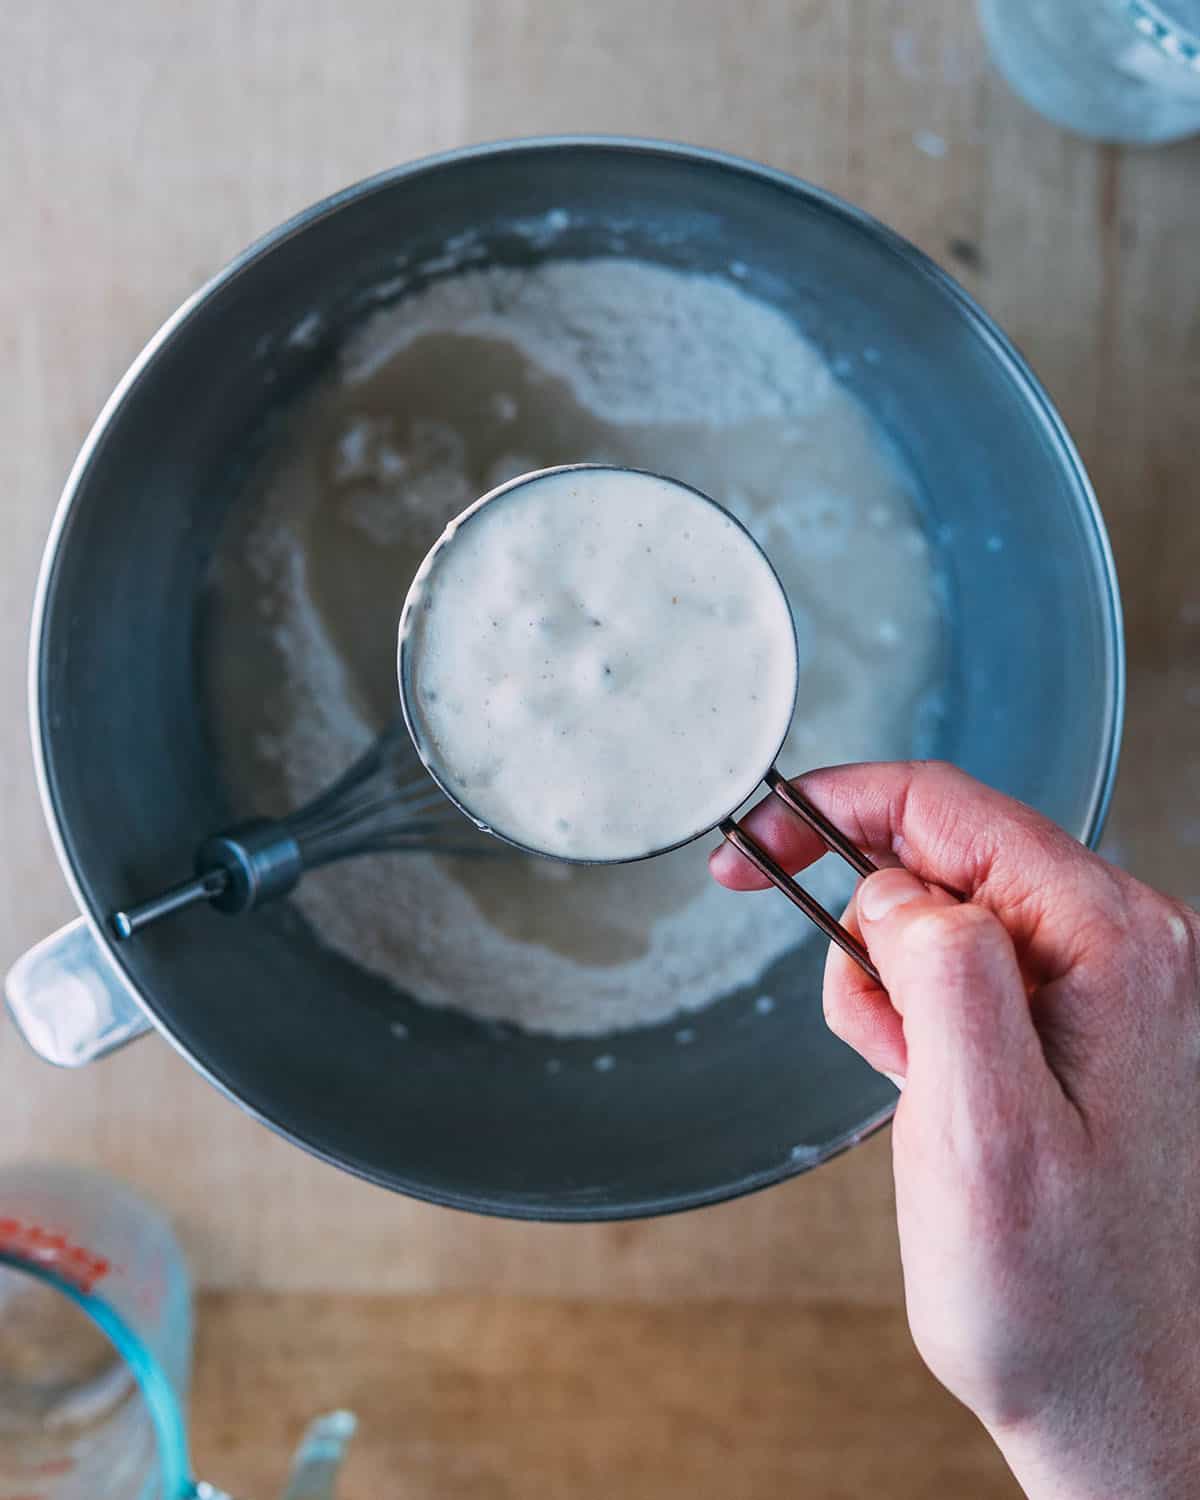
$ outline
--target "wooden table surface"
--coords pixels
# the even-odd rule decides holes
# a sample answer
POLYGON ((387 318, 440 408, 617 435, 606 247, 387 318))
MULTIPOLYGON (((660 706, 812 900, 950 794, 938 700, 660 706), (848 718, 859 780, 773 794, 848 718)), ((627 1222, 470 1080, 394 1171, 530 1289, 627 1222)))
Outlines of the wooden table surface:
MULTIPOLYGON (((24 662, 28 607, 45 530, 72 456, 108 392, 147 337, 185 295, 253 237, 332 188, 420 153, 496 136, 578 130, 655 134, 731 149, 795 172, 864 205, 949 267, 1015 337, 1059 403, 1093 473, 1118 553, 1129 630, 1130 710, 1124 765, 1107 850, 1145 877, 1200 903, 1200 551, 1194 453, 1200 398, 1200 143, 1145 153, 1093 147, 1042 124, 989 75, 971 7, 958 0, 610 0, 260 1, 122 0, 31 6, 0 0, 6 64, 0 72, 0 381, 0 967, 72 912, 39 811, 25 735, 24 662)), ((306 1416, 324 1404, 353 1404, 365 1419, 345 1487, 348 1495, 775 1495, 1013 1495, 1011 1481, 972 1424, 923 1374, 904 1333, 885 1137, 785 1189, 675 1221, 575 1229, 483 1222, 391 1198, 302 1156, 228 1105, 157 1038, 75 1076, 39 1066, 6 1031, 0 1041, 0 1154, 94 1161, 124 1175, 174 1212, 203 1287, 195 1411, 196 1449, 213 1478, 267 1495, 306 1416)))

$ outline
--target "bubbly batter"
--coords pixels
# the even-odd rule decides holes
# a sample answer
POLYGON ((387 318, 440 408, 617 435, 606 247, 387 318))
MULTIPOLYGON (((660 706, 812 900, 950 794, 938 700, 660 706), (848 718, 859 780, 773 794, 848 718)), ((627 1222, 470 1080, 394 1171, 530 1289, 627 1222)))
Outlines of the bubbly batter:
MULTIPOLYGON (((215 561, 206 655, 212 728, 236 816, 285 813, 335 779, 397 712, 396 629, 408 583, 448 522, 480 496, 519 473, 583 460, 667 473, 711 496, 740 519, 769 555, 792 605, 800 656, 798 708, 778 763, 786 775, 827 762, 936 753, 943 623, 936 576, 909 474, 874 421, 793 322, 728 279, 613 258, 470 271, 448 276, 371 317, 347 339, 334 374, 298 406, 231 512, 215 561)), ((762 972, 813 931, 778 894, 738 898, 707 876, 707 839, 632 865, 574 865, 529 857, 468 861, 407 854, 361 857, 307 874, 290 900, 324 943, 423 1002, 549 1034, 594 1035, 661 1022, 755 983, 762 972)), ((813 892, 834 908, 849 889, 843 869, 821 865, 805 876, 813 892)), ((828 351, 840 369, 865 353, 850 346, 828 351)))
POLYGON ((789 604, 759 547, 728 515, 689 487, 645 472, 601 467, 563 468, 500 491, 453 522, 416 577, 402 617, 400 659, 416 738, 430 767, 459 803, 487 827, 529 848, 571 860, 630 861, 681 843, 711 827, 749 796, 781 745, 792 717, 796 683, 796 646, 789 604))

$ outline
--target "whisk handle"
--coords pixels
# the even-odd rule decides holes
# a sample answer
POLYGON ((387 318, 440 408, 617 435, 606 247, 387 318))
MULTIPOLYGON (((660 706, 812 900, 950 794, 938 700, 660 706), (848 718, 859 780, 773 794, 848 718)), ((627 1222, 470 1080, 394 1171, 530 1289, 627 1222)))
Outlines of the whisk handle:
POLYGON ((258 818, 206 839, 199 847, 196 857, 196 870, 224 869, 230 877, 226 888, 211 901, 215 908, 225 913, 238 913, 253 909, 265 901, 287 894, 298 882, 304 870, 300 846, 282 822, 258 818))
POLYGON ((197 851, 194 876, 139 904, 110 914, 109 927, 120 942, 176 911, 204 901, 224 913, 242 913, 265 901, 285 894, 295 886, 304 870, 300 847, 283 823, 264 819, 246 822, 205 840, 197 851))
POLYGON ((169 888, 144 902, 110 913, 108 921, 111 932, 118 941, 125 941, 141 930, 174 913, 201 902, 214 900, 222 894, 229 882, 225 870, 217 868, 203 873, 169 888))

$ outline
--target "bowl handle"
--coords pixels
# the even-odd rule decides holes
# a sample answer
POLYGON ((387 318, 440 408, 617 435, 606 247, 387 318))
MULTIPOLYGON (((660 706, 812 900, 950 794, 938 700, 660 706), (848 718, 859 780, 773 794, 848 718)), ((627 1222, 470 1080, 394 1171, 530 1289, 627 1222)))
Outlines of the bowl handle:
POLYGON ((61 1067, 79 1067, 115 1050, 152 1029, 144 1010, 136 1003, 84 921, 79 918, 37 944, 16 961, 6 977, 4 991, 9 1011, 26 1042, 43 1060, 61 1067))

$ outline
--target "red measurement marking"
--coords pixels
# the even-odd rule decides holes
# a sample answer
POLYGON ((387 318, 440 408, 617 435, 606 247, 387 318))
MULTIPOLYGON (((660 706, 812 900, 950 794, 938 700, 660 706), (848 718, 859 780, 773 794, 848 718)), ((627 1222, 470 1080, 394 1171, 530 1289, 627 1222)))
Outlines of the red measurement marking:
POLYGON ((110 1261, 83 1246, 73 1244, 67 1235, 35 1223, 27 1223, 14 1218, 0 1219, 0 1249, 17 1257, 54 1271, 85 1293, 91 1291, 112 1269, 110 1261))

